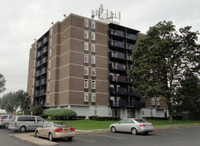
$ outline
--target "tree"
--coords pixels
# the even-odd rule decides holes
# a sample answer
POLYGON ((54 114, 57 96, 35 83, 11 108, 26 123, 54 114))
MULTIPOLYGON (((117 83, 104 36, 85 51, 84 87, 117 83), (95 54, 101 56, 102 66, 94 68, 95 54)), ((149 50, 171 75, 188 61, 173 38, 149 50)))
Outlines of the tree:
POLYGON ((181 86, 177 90, 176 100, 175 100, 177 104, 176 103, 177 110, 182 112, 183 111, 193 113, 199 113, 200 111, 200 79, 192 73, 186 73, 185 78, 185 79, 180 82, 181 86))
POLYGON ((30 109, 30 98, 27 93, 22 90, 20 90, 16 92, 10 92, 4 95, 0 100, 0 107, 10 113, 14 112, 15 111, 20 108, 22 111, 26 111, 30 109))
POLYGON ((16 95, 19 101, 19 108, 23 111, 29 111, 30 109, 31 99, 27 92, 22 91, 24 90, 20 90, 16 92, 16 95))
POLYGON ((195 43, 198 39, 199 32, 191 32, 191 26, 184 27, 179 29, 179 33, 176 31, 175 26, 171 21, 167 22, 163 21, 150 28, 147 33, 148 34, 139 38, 136 43, 135 48, 133 51, 133 62, 128 73, 129 77, 137 81, 134 85, 135 90, 139 92, 139 96, 148 98, 161 96, 168 105, 169 117, 169 122, 172 122, 173 118, 173 111, 172 107, 176 93, 176 89, 180 86, 180 82, 183 78, 184 71, 197 72, 199 65, 200 54, 199 45, 195 43))
POLYGON ((6 81, 3 75, 0 73, 0 92, 1 94, 4 90, 5 92, 5 83, 6 81))

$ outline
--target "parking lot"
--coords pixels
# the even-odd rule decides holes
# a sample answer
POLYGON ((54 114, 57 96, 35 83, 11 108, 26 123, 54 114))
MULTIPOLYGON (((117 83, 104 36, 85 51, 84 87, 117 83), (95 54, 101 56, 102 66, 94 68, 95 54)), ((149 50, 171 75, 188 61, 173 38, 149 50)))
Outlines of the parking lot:
POLYGON ((57 143, 59 143, 59 146, 63 146, 67 144, 68 145, 75 146, 79 145, 84 146, 112 146, 110 145, 117 146, 146 146, 161 146, 159 145, 166 146, 199 146, 200 144, 200 127, 193 127, 191 128, 180 128, 164 130, 156 130, 152 133, 148 135, 137 135, 135 136, 131 134, 127 133, 112 133, 108 132, 102 133, 97 133, 81 134, 76 136, 74 140, 70 142, 66 140, 56 140, 57 143))
MULTIPOLYGON (((129 133, 119 133, 103 132, 93 133, 81 134, 77 134, 73 141, 69 141, 65 139, 59 139, 54 141, 60 146, 64 146, 68 145, 73 146, 113 146, 137 146, 161 146, 159 145, 166 146, 199 146, 200 142, 200 127, 192 127, 190 128, 178 128, 172 129, 156 130, 148 135, 137 135, 135 136, 129 133)), ((21 133, 16 133, 12 131, 9 131, 5 129, 0 129, 0 135, 1 143, 0 145, 13 146, 29 146, 33 145, 33 144, 22 141, 11 136, 11 135, 15 134, 19 134, 21 133)), ((46 140, 48 139, 43 139, 46 140)))

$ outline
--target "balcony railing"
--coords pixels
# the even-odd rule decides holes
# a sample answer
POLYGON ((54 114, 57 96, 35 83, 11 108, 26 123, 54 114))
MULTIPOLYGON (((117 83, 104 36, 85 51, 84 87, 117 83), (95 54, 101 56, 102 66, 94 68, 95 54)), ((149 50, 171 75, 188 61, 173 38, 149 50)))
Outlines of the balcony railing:
POLYGON ((126 33, 126 38, 133 40, 137 41, 136 40, 136 35, 134 34, 126 33))
POLYGON ((112 87, 110 87, 110 91, 109 89, 111 95, 115 95, 113 94, 118 95, 127 95, 127 90, 124 88, 120 87, 116 89, 112 87))
POLYGON ((126 49, 130 50, 134 50, 135 46, 132 44, 127 43, 126 45, 126 49))
POLYGON ((124 64, 114 63, 110 63, 109 65, 109 69, 117 70, 122 71, 127 71, 127 66, 124 64))
POLYGON ((125 108, 130 107, 128 108, 133 108, 137 109, 145 107, 145 103, 143 103, 139 101, 135 101, 121 100, 117 101, 109 100, 109 106, 112 107, 125 108))
POLYGON ((111 29, 110 28, 109 32, 112 36, 113 35, 121 37, 124 37, 124 32, 119 30, 111 29))
POLYGON ((46 83, 46 78, 45 78, 41 80, 41 85, 47 84, 46 83))
POLYGON ((109 43, 109 45, 114 46, 112 47, 124 48, 125 46, 124 42, 114 40, 110 40, 109 43))
POLYGON ((47 47, 45 47, 42 49, 42 53, 45 54, 47 51, 47 47))
POLYGON ((110 81, 117 82, 125 83, 128 82, 128 81, 125 76, 116 76, 110 75, 109 77, 110 81))
POLYGON ((125 59, 125 54, 124 53, 116 52, 111 51, 110 53, 109 51, 109 56, 110 58, 113 57, 111 58, 121 59, 125 59))

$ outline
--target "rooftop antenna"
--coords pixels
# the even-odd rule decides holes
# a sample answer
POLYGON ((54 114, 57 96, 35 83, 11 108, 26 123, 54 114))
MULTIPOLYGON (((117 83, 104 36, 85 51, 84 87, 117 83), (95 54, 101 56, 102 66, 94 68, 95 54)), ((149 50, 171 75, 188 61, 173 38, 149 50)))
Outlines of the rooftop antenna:
POLYGON ((116 20, 122 21, 121 20, 121 12, 115 13, 117 12, 109 11, 108 9, 104 10, 104 8, 102 4, 101 4, 99 8, 94 10, 92 10, 91 18, 94 19, 96 17, 99 19, 113 20, 111 21, 116 20))

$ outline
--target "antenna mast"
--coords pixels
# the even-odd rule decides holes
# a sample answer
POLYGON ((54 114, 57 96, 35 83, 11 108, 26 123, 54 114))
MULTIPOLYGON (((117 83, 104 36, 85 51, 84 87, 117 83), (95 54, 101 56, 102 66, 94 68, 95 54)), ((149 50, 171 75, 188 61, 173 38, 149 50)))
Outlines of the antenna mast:
POLYGON ((92 14, 91 17, 93 20, 96 16, 98 19, 109 20, 113 20, 111 21, 116 20, 122 21, 121 20, 121 12, 116 13, 115 11, 115 13, 112 11, 107 10, 109 9, 104 10, 102 3, 99 8, 95 10, 92 10, 92 14))

